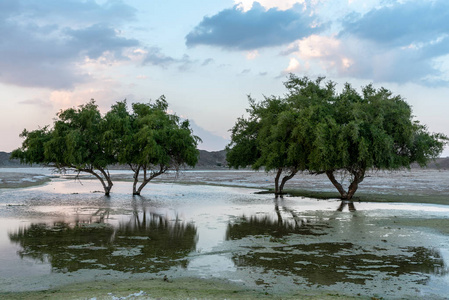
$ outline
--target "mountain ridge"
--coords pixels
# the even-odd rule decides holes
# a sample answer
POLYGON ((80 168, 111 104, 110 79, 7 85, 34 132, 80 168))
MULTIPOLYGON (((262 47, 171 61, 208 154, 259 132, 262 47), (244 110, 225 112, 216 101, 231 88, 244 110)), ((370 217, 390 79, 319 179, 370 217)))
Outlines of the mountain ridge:
MULTIPOLYGON (((200 153, 198 162, 194 169, 222 169, 227 168, 226 155, 226 150, 215 151, 199 150, 200 153)), ((0 168, 11 168, 30 167, 27 165, 20 164, 19 160, 14 159, 9 160, 11 153, 3 152, 0 151, 0 168)), ((444 158, 438 158, 434 161, 429 162, 429 164, 424 168, 431 169, 449 170, 449 156, 444 158)), ((416 164, 412 164, 411 168, 415 169, 420 167, 416 164)))
MULTIPOLYGON (((217 151, 213 151, 199 150, 200 153, 198 162, 195 168, 200 169, 215 169, 226 168, 227 165, 226 160, 226 150, 217 151)), ((11 153, 5 152, 0 151, 0 168, 16 168, 31 167, 28 165, 20 164, 19 160, 15 159, 10 160, 11 153)), ((32 165, 37 167, 41 167, 38 165, 32 165)), ((113 167, 114 169, 118 167, 113 167)))

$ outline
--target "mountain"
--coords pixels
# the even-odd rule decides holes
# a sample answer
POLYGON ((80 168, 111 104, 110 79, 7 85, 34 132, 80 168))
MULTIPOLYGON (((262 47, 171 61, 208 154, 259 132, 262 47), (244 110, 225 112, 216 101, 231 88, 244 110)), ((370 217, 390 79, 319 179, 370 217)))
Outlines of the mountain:
MULTIPOLYGON (((199 150, 200 152, 199 160, 196 168, 201 169, 215 169, 222 168, 226 166, 226 151, 224 150, 218 151, 214 151, 210 152, 205 150, 199 150)), ((21 165, 19 161, 15 159, 10 161, 10 153, 0 152, 0 167, 8 168, 21 167, 30 167, 27 165, 21 165)), ((37 166, 39 165, 34 165, 37 166)))
MULTIPOLYGON (((424 168, 431 169, 436 169, 445 170, 449 170, 449 157, 444 157, 446 158, 438 158, 433 162, 429 162, 427 166, 424 168)), ((412 168, 418 168, 420 167, 416 164, 414 164, 413 163, 412 168)))
MULTIPOLYGON (((195 168, 198 169, 218 169, 227 167, 226 156, 226 150, 217 151, 213 151, 199 150, 200 154, 199 156, 199 160, 195 168)), ((9 160, 10 154, 5 152, 0 152, 0 167, 8 168, 21 167, 30 167, 26 165, 21 165, 18 160, 9 160)), ((449 170, 449 156, 444 158, 439 158, 434 162, 430 162, 426 168, 429 169, 434 169, 449 170)), ((415 168, 419 168, 418 164, 414 164, 410 167, 415 168)))
POLYGON ((0 152, 0 167, 20 167, 22 166, 19 161, 20 160, 10 160, 10 153, 2 152, 0 152))
POLYGON ((200 151, 199 160, 196 166, 197 169, 210 169, 223 168, 227 166, 226 157, 226 150, 216 151, 208 152, 210 151, 202 150, 198 150, 200 151))

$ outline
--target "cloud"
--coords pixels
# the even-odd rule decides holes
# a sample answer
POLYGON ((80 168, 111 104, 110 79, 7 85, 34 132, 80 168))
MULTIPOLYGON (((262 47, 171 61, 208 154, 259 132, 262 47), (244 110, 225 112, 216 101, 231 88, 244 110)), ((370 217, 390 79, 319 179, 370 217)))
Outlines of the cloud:
POLYGON ((250 0, 234 0, 234 3, 240 8, 244 11, 247 11, 251 9, 255 2, 257 2, 265 8, 268 9, 272 8, 276 8, 280 10, 286 10, 290 9, 296 5, 299 4, 304 4, 306 0, 281 0, 283 1, 275 0, 256 0, 258 1, 250 0))
POLYGON ((192 60, 189 55, 185 54, 178 62, 180 65, 179 64, 178 70, 182 71, 186 71, 190 69, 193 65, 198 63, 198 61, 196 60, 192 60))
POLYGON ((249 11, 244 11, 237 5, 230 9, 226 9, 211 17, 204 17, 202 21, 186 36, 186 45, 190 47, 200 45, 207 45, 219 47, 232 50, 253 50, 265 47, 272 47, 287 44, 312 34, 323 30, 326 26, 322 25, 318 25, 316 18, 311 16, 300 7, 296 6, 290 9, 283 11, 273 8, 266 10, 257 2, 255 2, 249 11))
POLYGON ((351 66, 345 69, 342 73, 365 78, 372 78, 376 80, 400 83, 411 82, 428 84, 430 80, 435 84, 442 84, 448 81, 442 77, 442 72, 435 60, 449 54, 449 24, 448 20, 449 2, 441 0, 429 1, 413 1, 393 2, 393 4, 374 9, 363 15, 349 14, 342 23, 342 29, 338 36, 344 44, 336 53, 341 53, 345 52, 350 60, 351 66), (348 47, 351 43, 353 48, 348 47))
POLYGON ((144 58, 142 62, 143 65, 147 65, 149 64, 155 66, 159 66, 163 68, 167 67, 176 61, 175 59, 162 53, 161 48, 157 47, 151 47, 147 49, 146 48, 146 53, 144 54, 144 58))
POLYGON ((15 14, 27 19, 39 19, 41 23, 47 21, 56 24, 62 21, 65 24, 72 24, 77 26, 82 25, 86 25, 94 23, 101 23, 116 24, 134 20, 137 10, 130 6, 119 0, 106 0, 103 4, 99 4, 95 1, 63 0, 65 1, 55 0, 6 0, 6 2, 17 2, 15 14))
MULTIPOLYGON (((429 79, 437 77, 441 75, 440 71, 434 68, 431 60, 422 59, 421 51, 411 48, 389 47, 391 48, 379 47, 376 42, 368 41, 361 43, 360 39, 349 37, 342 39, 335 37, 329 37, 313 35, 305 39, 296 42, 290 45, 286 52, 282 54, 289 55, 296 55, 301 61, 306 62, 306 69, 312 64, 329 74, 346 77, 350 77, 362 79, 367 79, 376 82, 387 82, 404 83, 408 82, 423 83, 427 84, 429 79)), ((295 67, 290 58, 290 64, 286 72, 295 67)))
POLYGON ((406 46, 415 43, 428 43, 441 36, 446 35, 449 31, 449 24, 448 20, 449 2, 445 0, 437 0, 435 1, 407 1, 402 3, 398 2, 391 5, 372 10, 362 16, 352 14, 346 17, 341 34, 350 34, 363 39, 367 39, 382 44, 398 46, 406 46))
POLYGON ((121 53, 123 50, 129 47, 134 47, 139 45, 138 41, 134 39, 129 39, 118 36, 118 33, 113 28, 105 26, 101 24, 96 24, 89 27, 77 30, 67 29, 65 31, 70 40, 68 41, 67 46, 73 49, 78 49, 79 54, 84 54, 92 59, 97 59, 106 52, 114 53, 115 58, 122 58, 121 53))
POLYGON ((410 0, 408 1, 390 1, 384 2, 362 14, 350 13, 344 18, 333 21, 333 28, 340 28, 340 32, 326 32, 326 35, 320 34, 312 34, 297 40, 290 44, 280 55, 289 56, 289 66, 283 72, 296 71, 310 68, 316 72, 323 72, 329 76, 337 76, 364 79, 376 82, 391 82, 402 84, 410 82, 425 85, 438 85, 447 84, 447 77, 444 72, 446 67, 439 62, 449 55, 449 24, 446 13, 449 9, 449 2, 440 0, 430 1, 422 1, 410 0))
POLYGON ((284 72, 287 73, 293 73, 297 72, 300 68, 300 64, 298 60, 294 58, 291 58, 289 64, 287 68, 284 72))
POLYGON ((252 50, 254 51, 249 51, 246 56, 247 59, 249 60, 253 60, 259 56, 259 54, 258 50, 252 50))
MULTIPOLYGON (((174 58, 163 53, 161 48, 157 47, 151 47, 144 50, 142 54, 143 54, 142 64, 143 66, 148 65, 157 66, 161 67, 165 69, 172 65, 178 65, 178 70, 182 71, 186 71, 190 69, 194 65, 200 62, 197 60, 192 60, 188 54, 184 54, 182 58, 174 58)), ((200 65, 204 66, 212 62, 212 59, 207 59, 200 65)))
POLYGON ((40 98, 33 98, 31 99, 23 100, 18 102, 19 104, 36 106, 37 107, 44 110, 52 109, 53 107, 52 103, 48 100, 44 100, 40 98))
MULTIPOLYGON (((339 74, 345 73, 345 71, 350 65, 351 59, 347 57, 348 53, 352 53, 351 48, 346 48, 342 42, 335 37, 331 37, 315 35, 312 35, 304 39, 295 42, 289 45, 288 49, 280 54, 287 55, 295 55, 305 62, 305 69, 310 68, 310 62, 318 62, 319 67, 329 72, 336 69, 339 74)), ((293 73, 298 71, 300 66, 300 62, 293 58, 290 58, 290 62, 288 68, 283 72, 286 73, 293 72, 293 73)))
POLYGON ((48 0, 35 1, 27 0, 8 0, 0 2, 0 32, 2 39, 0 46, 0 82, 27 87, 39 87, 55 89, 71 89, 77 84, 93 79, 81 69, 85 58, 96 59, 105 54, 112 59, 121 60, 128 60, 120 54, 127 48, 136 46, 140 43, 136 40, 122 37, 116 27, 126 21, 133 19, 135 10, 121 1, 106 1, 102 6, 93 1, 78 1, 70 0, 66 1, 48 0))
POLYGON ((210 58, 206 58, 208 59, 205 59, 201 65, 204 66, 206 66, 214 62, 214 59, 210 58))

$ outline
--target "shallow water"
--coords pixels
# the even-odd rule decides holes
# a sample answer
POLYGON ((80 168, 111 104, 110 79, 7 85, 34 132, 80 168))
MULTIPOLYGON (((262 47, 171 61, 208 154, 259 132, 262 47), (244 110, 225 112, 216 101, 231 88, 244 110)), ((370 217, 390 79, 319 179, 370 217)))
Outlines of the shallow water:
POLYGON ((40 290, 75 282, 129 278, 192 276, 206 278, 221 278, 274 293, 278 293, 310 288, 381 297, 444 297, 449 294, 449 236, 421 224, 420 219, 449 225, 449 207, 436 205, 365 203, 355 203, 356 212, 350 212, 346 208, 341 212, 336 211, 341 202, 335 200, 321 201, 309 198, 291 197, 276 200, 270 195, 255 194, 255 189, 158 183, 147 185, 143 198, 130 196, 131 182, 115 182, 111 197, 101 196, 99 182, 92 180, 75 181, 54 177, 50 183, 37 187, 21 189, 0 190, 0 291, 40 290), (417 223, 406 226, 407 221, 417 223))

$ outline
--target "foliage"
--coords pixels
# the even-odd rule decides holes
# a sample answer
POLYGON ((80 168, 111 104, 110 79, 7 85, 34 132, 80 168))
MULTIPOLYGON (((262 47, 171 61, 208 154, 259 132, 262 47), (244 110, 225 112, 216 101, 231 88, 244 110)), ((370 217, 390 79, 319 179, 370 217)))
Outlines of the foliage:
POLYGON ((262 102, 256 103, 254 99, 249 98, 250 108, 246 111, 250 114, 248 118, 239 118, 234 126, 231 130, 231 142, 227 147, 227 161, 230 167, 238 168, 251 166, 254 169, 264 168, 267 172, 272 170, 276 171, 275 184, 275 194, 282 194, 283 188, 287 180, 291 179, 301 168, 304 165, 295 157, 288 155, 288 150, 293 141, 291 139, 291 131, 296 118, 296 113, 289 110, 287 104, 283 99, 275 97, 266 97, 262 102), (279 182, 282 172, 286 173, 280 184, 279 182))
POLYGON ((126 101, 118 102, 105 117, 107 125, 106 135, 110 149, 113 149, 119 163, 128 164, 134 173, 133 194, 139 195, 144 187, 154 178, 171 169, 177 170, 184 165, 193 166, 197 163, 199 152, 196 147, 200 139, 193 135, 187 120, 181 121, 179 117, 167 113, 168 105, 163 95, 153 103, 136 103, 132 104, 133 113, 128 112, 126 108, 126 101), (137 187, 141 173, 143 173, 142 183, 137 187))
POLYGON ((108 166, 115 163, 115 159, 111 152, 104 146, 102 129, 103 125, 103 120, 95 101, 91 100, 90 102, 77 108, 70 108, 59 112, 51 130, 47 127, 29 132, 25 129, 21 135, 25 139, 21 148, 14 150, 11 157, 20 159, 22 163, 34 163, 45 164, 54 167, 60 172, 64 172, 68 169, 72 169, 80 172, 85 172, 94 175, 102 184, 106 195, 109 194, 113 184, 108 170, 108 166))
POLYGON ((312 173, 325 173, 340 193, 342 199, 351 199, 365 176, 368 169, 393 170, 409 167, 413 162, 423 166, 440 154, 448 140, 445 135, 429 133, 426 127, 413 119, 411 107, 399 96, 395 96, 385 88, 376 89, 371 85, 363 87, 360 94, 348 82, 340 93, 336 93, 335 88, 336 84, 331 81, 323 84, 324 78, 320 77, 313 81, 306 77, 299 78, 291 74, 285 85, 288 91, 284 99, 270 97, 258 104, 250 100, 249 118, 239 118, 233 128, 227 157, 229 165, 236 168, 250 166, 256 169, 263 167, 267 170, 278 170, 276 181, 276 193, 282 193, 283 183, 278 187, 277 181, 282 170, 289 169, 293 175, 298 170, 307 170, 312 173), (347 173, 350 178, 350 185, 346 190, 334 175, 339 172, 347 173))
POLYGON ((342 199, 351 199, 365 176, 366 171, 370 169, 385 170, 394 170, 406 167, 415 162, 423 166, 431 159, 436 158, 442 151, 446 141, 446 137, 440 134, 431 134, 418 121, 414 121, 411 108, 400 96, 394 96, 389 90, 382 88, 375 90, 371 84, 362 88, 362 94, 359 93, 347 83, 342 92, 318 104, 325 115, 317 119, 316 116, 304 120, 316 129, 311 135, 314 143, 310 155, 309 170, 317 172, 325 172, 340 194, 342 199), (336 179, 334 174, 338 171, 343 171, 350 175, 350 183, 347 191, 336 179))
POLYGON ((164 173, 170 169, 178 170, 182 165, 194 166, 197 161, 199 152, 196 148, 200 139, 192 134, 188 121, 182 121, 178 116, 167 114, 168 104, 163 96, 152 103, 145 104, 139 103, 133 103, 133 114, 128 112, 126 101, 117 102, 112 106, 110 111, 103 117, 100 113, 97 106, 93 100, 84 105, 59 112, 52 128, 46 127, 33 131, 24 130, 21 135, 24 139, 22 147, 13 151, 11 158, 18 158, 23 163, 31 164, 35 163, 48 165, 54 167, 61 172, 70 169, 91 174, 98 178, 102 184, 106 195, 108 195, 113 184, 107 167, 118 163, 129 165, 134 172, 133 194, 139 194, 151 179, 164 173), (138 186, 140 172, 143 172, 143 182, 138 186))

